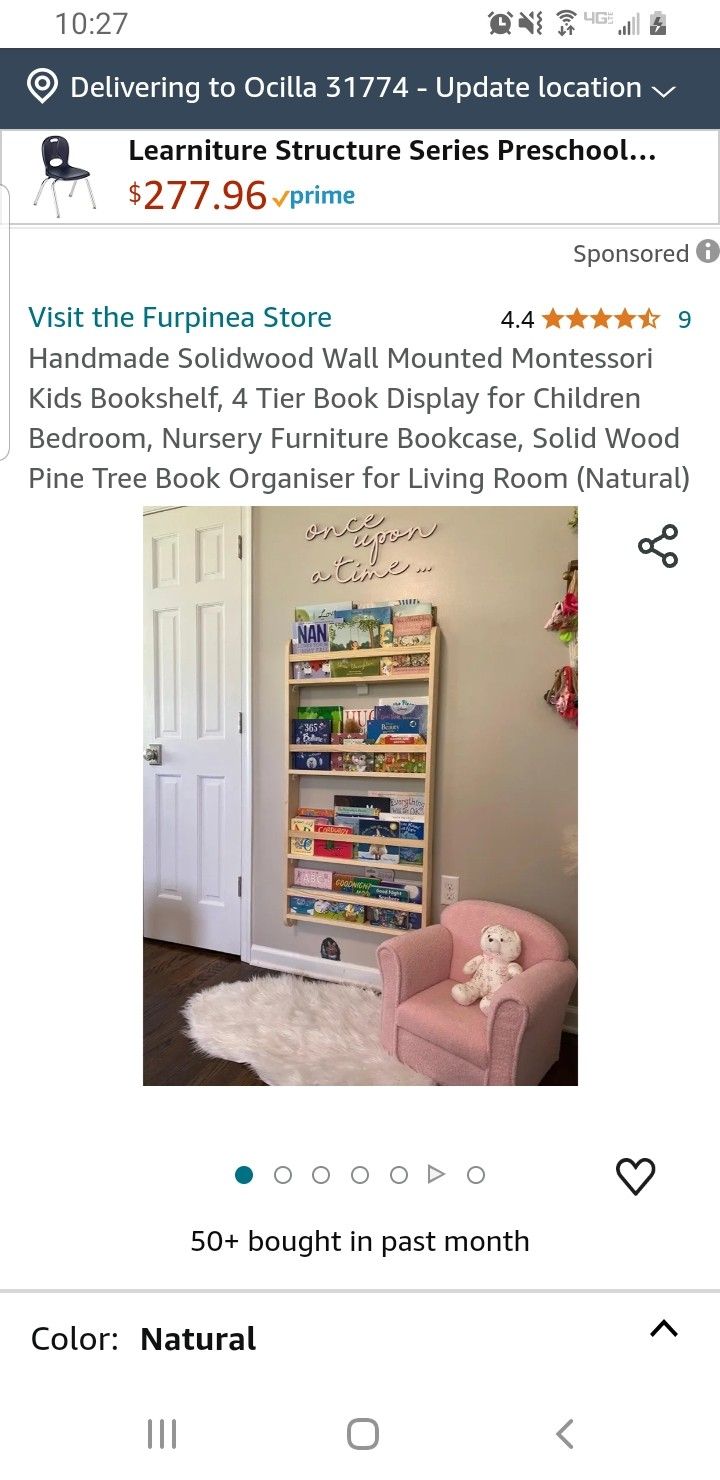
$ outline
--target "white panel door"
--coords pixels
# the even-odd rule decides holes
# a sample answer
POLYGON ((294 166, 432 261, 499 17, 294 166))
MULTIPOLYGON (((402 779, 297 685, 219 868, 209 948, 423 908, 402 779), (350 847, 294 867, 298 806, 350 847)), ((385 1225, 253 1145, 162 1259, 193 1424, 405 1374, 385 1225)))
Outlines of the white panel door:
POLYGON ((239 731, 244 692, 250 692, 243 670, 243 563, 240 557, 241 510, 208 507, 167 510, 145 516, 144 746, 161 745, 161 764, 153 765, 144 757, 144 885, 145 936, 225 952, 242 954, 240 879, 242 872, 242 748, 246 738, 239 731))

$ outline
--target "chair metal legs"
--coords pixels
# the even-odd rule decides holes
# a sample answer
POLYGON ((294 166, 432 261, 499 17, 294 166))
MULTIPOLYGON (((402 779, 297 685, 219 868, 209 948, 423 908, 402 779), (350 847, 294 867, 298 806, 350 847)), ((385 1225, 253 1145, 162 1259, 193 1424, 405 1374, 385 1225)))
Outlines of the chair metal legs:
MULTIPOLYGON (((55 206, 56 217, 60 220, 60 214, 56 191, 56 183, 53 178, 50 182, 55 206)), ((47 175, 43 179, 35 200, 33 204, 36 206, 48 181, 47 175)), ((96 209, 96 205, 89 178, 86 178, 85 181, 93 208, 96 209)), ((76 179, 72 184, 69 197, 71 200, 78 182, 76 179)))
MULTIPOLYGON (((57 198, 55 181, 51 179, 52 192, 55 206, 55 210, 57 219, 60 219, 60 213, 57 198)), ((45 177, 42 182, 39 190, 33 205, 37 205, 43 190, 48 181, 48 177, 45 177)))
MULTIPOLYGON (((89 178, 86 177, 85 181, 93 208, 96 209, 96 204, 90 184, 89 178)), ((70 193, 70 199, 73 196, 77 183, 77 179, 73 184, 70 193)))

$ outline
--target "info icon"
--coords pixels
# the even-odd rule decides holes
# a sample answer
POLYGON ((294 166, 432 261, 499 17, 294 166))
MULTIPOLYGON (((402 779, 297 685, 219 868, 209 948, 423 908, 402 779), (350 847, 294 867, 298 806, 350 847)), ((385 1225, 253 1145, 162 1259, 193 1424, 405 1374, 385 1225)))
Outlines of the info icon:
POLYGON ((703 239, 697 244, 696 251, 696 255, 700 261, 707 264, 711 264, 718 260, 720 256, 720 245, 716 239, 703 239))

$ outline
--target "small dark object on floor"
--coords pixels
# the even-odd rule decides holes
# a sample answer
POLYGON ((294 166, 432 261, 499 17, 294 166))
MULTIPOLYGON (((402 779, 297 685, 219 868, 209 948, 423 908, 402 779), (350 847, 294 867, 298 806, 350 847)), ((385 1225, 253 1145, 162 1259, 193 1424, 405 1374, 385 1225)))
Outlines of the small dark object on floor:
MULTIPOLYGON (((231 1085, 262 1086, 263 1082, 247 1066, 202 1055, 185 1035, 181 1009, 190 996, 201 989, 224 982, 247 980, 265 973, 234 956, 150 940, 144 941, 144 1084, 149 1086, 202 1085, 227 1086, 231 1085)), ((577 1085, 577 1036, 563 1033, 560 1058, 543 1081, 544 1085, 571 1086, 577 1085)))

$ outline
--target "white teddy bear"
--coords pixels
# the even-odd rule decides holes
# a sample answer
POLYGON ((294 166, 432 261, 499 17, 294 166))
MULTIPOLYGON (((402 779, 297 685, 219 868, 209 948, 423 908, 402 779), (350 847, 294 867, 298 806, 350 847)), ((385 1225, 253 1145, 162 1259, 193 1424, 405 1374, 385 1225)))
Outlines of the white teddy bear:
POLYGON ((466 983, 456 983, 452 989, 452 996, 460 1005, 471 1005, 480 999, 480 1010, 487 1014, 490 1009, 490 999, 509 979, 521 973, 523 968, 516 962, 522 950, 521 938, 516 931, 499 925, 492 925, 483 931, 480 942, 480 953, 467 962, 463 968, 466 973, 473 973, 472 979, 466 983))

